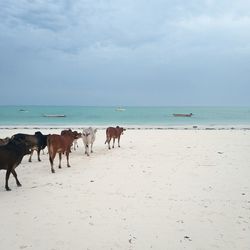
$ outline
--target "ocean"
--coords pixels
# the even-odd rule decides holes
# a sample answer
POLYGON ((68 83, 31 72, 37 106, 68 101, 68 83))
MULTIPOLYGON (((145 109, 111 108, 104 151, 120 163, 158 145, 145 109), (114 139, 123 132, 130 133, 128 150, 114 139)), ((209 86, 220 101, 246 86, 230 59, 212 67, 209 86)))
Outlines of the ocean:
POLYGON ((114 126, 118 125, 129 126, 161 126, 165 127, 190 125, 195 126, 245 126, 250 127, 250 107, 119 107, 95 107, 73 106, 0 106, 0 126, 35 126, 39 127, 44 126, 89 126, 114 126), (193 113, 192 117, 177 117, 173 116, 174 113, 183 114, 193 113))

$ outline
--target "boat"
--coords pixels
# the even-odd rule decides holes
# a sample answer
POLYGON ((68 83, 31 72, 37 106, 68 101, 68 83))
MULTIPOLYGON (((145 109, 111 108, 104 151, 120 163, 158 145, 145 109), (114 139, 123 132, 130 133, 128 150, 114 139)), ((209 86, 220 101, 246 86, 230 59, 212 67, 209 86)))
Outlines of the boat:
POLYGON ((62 118, 60 117, 66 117, 66 115, 62 114, 43 114, 43 117, 53 117, 51 118, 56 117, 62 118))
POLYGON ((116 107, 116 111, 125 111, 127 109, 123 108, 119 108, 121 107, 117 108, 116 107))
POLYGON ((190 113, 188 114, 184 114, 178 113, 180 114, 174 113, 173 116, 178 117, 190 117, 194 114, 190 113))

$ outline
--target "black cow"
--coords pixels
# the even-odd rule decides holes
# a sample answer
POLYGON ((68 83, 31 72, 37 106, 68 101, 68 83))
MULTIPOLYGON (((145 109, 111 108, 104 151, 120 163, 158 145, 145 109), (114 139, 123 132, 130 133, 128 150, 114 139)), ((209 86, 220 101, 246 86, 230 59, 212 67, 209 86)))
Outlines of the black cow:
POLYGON ((16 174, 15 169, 21 162, 25 154, 30 154, 30 146, 23 140, 19 138, 20 139, 11 139, 8 143, 4 145, 0 145, 0 170, 2 169, 7 170, 5 180, 5 189, 8 191, 12 190, 8 187, 8 182, 9 178, 11 172, 15 178, 17 186, 21 186, 21 184, 18 179, 16 174))
POLYGON ((7 137, 3 139, 0 138, 0 145, 4 145, 8 143, 10 139, 11 138, 7 137))
POLYGON ((47 145, 47 135, 43 135, 40 131, 36 131, 34 135, 24 134, 19 133, 12 136, 12 139, 20 139, 26 141, 30 146, 31 144, 31 151, 29 159, 29 162, 31 162, 31 160, 34 150, 36 150, 37 151, 38 161, 41 161, 40 156, 40 151, 46 147, 47 145))

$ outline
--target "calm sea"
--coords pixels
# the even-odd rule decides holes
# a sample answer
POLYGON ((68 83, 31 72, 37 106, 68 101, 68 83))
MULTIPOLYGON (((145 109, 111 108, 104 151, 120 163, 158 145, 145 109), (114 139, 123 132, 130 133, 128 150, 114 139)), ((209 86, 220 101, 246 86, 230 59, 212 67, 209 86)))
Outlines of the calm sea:
POLYGON ((94 107, 72 106, 0 106, 0 126, 53 126, 57 125, 62 126, 75 125, 79 126, 92 125, 100 126, 115 125, 124 125, 155 126, 200 125, 210 126, 223 125, 227 126, 236 125, 243 125, 250 126, 250 107, 123 107, 119 109, 116 107, 94 107), (193 113, 193 117, 174 117, 172 113, 193 113), (47 117, 47 115, 65 115, 65 117, 47 117))

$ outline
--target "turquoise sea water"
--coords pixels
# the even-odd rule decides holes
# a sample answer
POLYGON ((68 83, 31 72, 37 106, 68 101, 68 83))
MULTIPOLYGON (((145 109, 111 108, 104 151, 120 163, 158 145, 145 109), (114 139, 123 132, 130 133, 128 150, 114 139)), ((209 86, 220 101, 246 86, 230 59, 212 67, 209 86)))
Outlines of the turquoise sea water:
POLYGON ((210 126, 223 125, 250 125, 250 107, 122 107, 123 111, 117 111, 117 107, 93 107, 71 106, 0 106, 0 126, 53 126, 58 125, 62 126, 75 125, 83 126, 88 125, 94 125, 98 126, 105 125, 120 125, 159 126, 194 125, 206 125, 210 126), (174 117, 172 113, 193 113, 193 117, 174 117), (67 117, 44 117, 44 114, 53 115, 64 115, 67 117))

